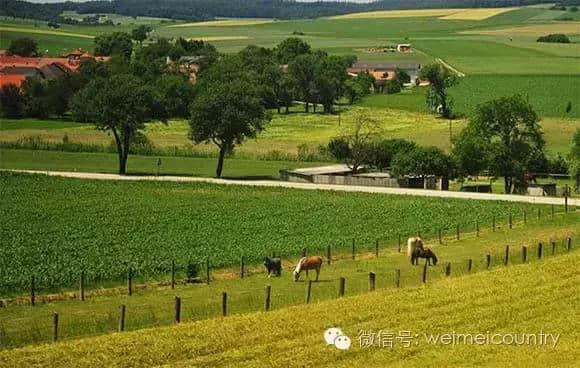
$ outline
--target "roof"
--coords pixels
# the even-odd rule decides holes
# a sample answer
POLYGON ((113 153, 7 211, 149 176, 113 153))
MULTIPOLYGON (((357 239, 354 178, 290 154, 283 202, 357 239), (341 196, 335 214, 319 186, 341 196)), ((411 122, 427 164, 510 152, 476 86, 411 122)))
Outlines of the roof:
POLYGON ((289 170, 289 172, 306 175, 319 175, 336 174, 349 173, 353 170, 346 165, 342 164, 340 165, 333 165, 320 167, 304 168, 299 169, 289 170))
POLYGON ((24 75, 32 77, 35 76, 39 76, 40 72, 38 68, 30 66, 31 67, 25 66, 9 66, 5 67, 0 69, 0 70, 3 74, 8 75, 24 75))
POLYGON ((358 72, 375 70, 376 71, 392 71, 397 69, 397 68, 405 70, 421 70, 421 64, 407 63, 356 63, 348 70, 351 71, 358 70, 358 72))
POLYGON ((6 85, 13 84, 20 88, 20 87, 25 80, 26 80, 27 76, 22 74, 9 74, 9 75, 2 73, 0 73, 0 87, 2 87, 6 85))

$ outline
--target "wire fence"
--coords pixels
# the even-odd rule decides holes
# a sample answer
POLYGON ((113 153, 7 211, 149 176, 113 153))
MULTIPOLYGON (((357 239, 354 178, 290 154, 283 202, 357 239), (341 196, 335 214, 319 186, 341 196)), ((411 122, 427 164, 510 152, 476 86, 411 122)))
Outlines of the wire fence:
MULTIPOLYGON (((181 296, 167 294, 161 299, 157 294, 147 302, 134 303, 129 295, 121 297, 119 306, 102 308, 92 304, 83 310, 58 313, 46 310, 34 317, 5 319, 0 324, 0 349, 11 348, 25 345, 100 335, 117 331, 127 331, 161 326, 228 315, 274 309, 307 303, 314 303, 346 296, 358 295, 377 290, 410 287, 426 284, 448 277, 457 277, 507 266, 536 262, 574 250, 571 237, 552 239, 519 246, 509 245, 499 251, 485 252, 474 257, 450 262, 440 262, 434 266, 423 265, 413 266, 408 263, 401 268, 367 272, 356 272, 348 277, 332 277, 316 282, 310 279, 302 283, 303 289, 299 286, 292 292, 267 285, 262 287, 224 288, 220 291, 208 288, 206 294, 181 296)), ((331 262, 353 259, 342 254, 332 258, 331 262)), ((354 253, 355 259, 362 253, 354 253)))

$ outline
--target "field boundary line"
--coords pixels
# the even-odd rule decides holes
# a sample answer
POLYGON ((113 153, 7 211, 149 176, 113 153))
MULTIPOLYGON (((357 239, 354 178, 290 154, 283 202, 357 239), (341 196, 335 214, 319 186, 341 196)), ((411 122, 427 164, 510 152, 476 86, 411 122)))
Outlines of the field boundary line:
MULTIPOLYGON (((447 198, 517 202, 522 203, 564 205, 564 197, 542 197, 506 194, 442 191, 422 189, 396 188, 361 186, 353 186, 330 184, 301 183, 270 180, 256 180, 222 179, 202 177, 170 176, 138 176, 82 172, 27 170, 7 170, 3 169, 0 171, 19 173, 36 174, 69 178, 96 180, 140 181, 177 182, 188 182, 207 183, 225 185, 234 185, 312 190, 319 190, 399 195, 447 198)), ((580 206, 580 199, 574 198, 568 198, 568 206, 580 206)))
POLYGON ((436 61, 443 65, 445 67, 449 69, 455 73, 458 77, 465 77, 466 75, 466 74, 460 71, 451 65, 447 63, 447 62, 440 58, 436 58, 436 61))

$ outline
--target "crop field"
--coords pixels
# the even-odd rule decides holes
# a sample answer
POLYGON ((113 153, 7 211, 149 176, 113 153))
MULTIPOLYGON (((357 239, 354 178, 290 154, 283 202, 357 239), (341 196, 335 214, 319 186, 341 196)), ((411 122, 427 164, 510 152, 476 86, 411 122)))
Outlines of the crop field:
MULTIPOLYGON (((411 365, 416 367, 482 365, 527 367, 534 366, 569 366, 579 358, 576 341, 580 336, 571 320, 580 306, 576 288, 580 275, 576 265, 580 259, 580 252, 574 251, 523 265, 519 262, 463 277, 438 277, 422 286, 404 284, 399 289, 382 284, 377 291, 358 296, 356 277, 352 270, 359 267, 360 286, 364 289, 368 270, 376 270, 379 284, 392 268, 377 270, 381 263, 400 256, 392 255, 370 260, 339 262, 322 270, 333 274, 323 277, 323 281, 341 274, 347 278, 347 297, 337 300, 333 283, 325 282, 313 283, 313 304, 280 309, 275 303, 274 311, 242 314, 235 307, 245 296, 234 289, 246 290, 258 286, 257 277, 229 282, 231 287, 224 289, 225 284, 202 286, 179 287, 186 310, 201 310, 200 301, 205 299, 190 295, 188 290, 195 289, 216 294, 204 309, 219 309, 221 289, 229 292, 231 308, 229 317, 207 319, 175 326, 112 334, 94 338, 67 341, 0 352, 0 363, 6 367, 61 366, 80 361, 84 366, 101 365, 129 366, 163 364, 167 366, 232 366, 261 367, 266 359, 275 366, 314 365, 324 367, 386 366, 403 367, 411 365), (428 344, 422 334, 475 333, 539 333, 561 334, 556 345, 428 344), (392 347, 360 347, 359 334, 361 330, 393 332, 412 331, 413 343, 408 347, 397 339, 392 347), (330 327, 340 327, 353 341, 349 351, 340 351, 323 343, 323 331, 330 327), (323 290, 332 288, 335 294, 326 296, 323 290), (297 331, 296 325, 308 326, 297 331)), ((116 298, 110 303, 111 313, 102 307, 108 301, 54 303, 33 308, 9 307, 6 311, 15 321, 25 308, 38 320, 18 327, 33 330, 33 324, 50 332, 50 320, 54 309, 59 310, 65 334, 78 315, 84 304, 86 318, 92 308, 94 318, 111 315, 110 330, 114 328, 114 316, 120 303, 127 303, 129 327, 136 322, 130 315, 144 311, 137 302, 153 302, 138 294, 132 297, 116 298), (49 322, 40 323, 40 316, 49 322)), ((296 295, 295 304, 303 304, 305 283, 292 283, 283 278, 267 280, 272 286, 274 303, 293 288, 296 295)), ((173 292, 155 291, 168 302, 152 304, 167 310, 165 324, 170 324, 173 292)), ((149 314, 162 314, 158 308, 150 308, 149 314)), ((260 309, 261 294, 255 302, 256 309, 260 309)), ((431 268, 430 275, 440 273, 431 268)))
POLYGON ((210 21, 190 23, 186 23, 169 26, 170 28, 193 27, 230 27, 249 26, 270 23, 275 21, 271 19, 247 19, 230 19, 210 21))
POLYGON ((443 19, 466 20, 483 20, 515 9, 517 8, 488 8, 484 9, 428 9, 406 10, 391 10, 354 13, 331 17, 331 19, 341 19, 394 18, 430 17, 440 17, 443 19))
POLYGON ((149 183, 130 183, 72 180, 20 174, 0 173, 3 202, 0 207, 3 220, 0 277, 4 292, 20 291, 27 286, 31 274, 37 275, 38 285, 45 288, 70 286, 76 279, 76 273, 84 270, 90 279, 120 279, 130 266, 141 276, 166 273, 171 259, 183 264, 190 261, 201 262, 209 257, 215 267, 236 264, 243 255, 251 262, 273 252, 284 256, 295 255, 304 247, 312 251, 326 249, 327 244, 348 249, 352 237, 364 244, 371 244, 378 239, 392 239, 398 235, 420 232, 425 235, 434 233, 440 228, 450 232, 458 224, 464 229, 473 229, 476 221, 489 224, 494 216, 505 223, 510 213, 519 218, 524 210, 534 214, 538 206, 512 203, 324 192, 314 192, 273 188, 229 187, 207 184, 149 183))
POLYGON ((525 36, 536 37, 552 33, 575 34, 580 34, 579 24, 576 22, 567 22, 563 23, 536 24, 532 25, 523 25, 515 27, 492 29, 473 30, 460 32, 467 34, 501 35, 521 35, 525 36))
MULTIPOLYGON (((172 298, 176 294, 182 298, 184 309, 182 316, 184 321, 200 320, 219 316, 220 291, 227 290, 230 301, 229 314, 254 312, 262 309, 264 287, 267 282, 273 288, 272 309, 279 309, 303 303, 304 282, 290 283, 290 273, 298 258, 292 256, 283 258, 283 272, 280 278, 266 278, 261 265, 245 263, 244 278, 240 277, 239 265, 222 269, 211 269, 211 284, 186 284, 182 265, 177 264, 176 289, 169 288, 169 274, 157 280, 135 279, 133 295, 126 295, 126 289, 104 281, 85 282, 85 301, 78 301, 78 289, 57 294, 46 294, 45 290, 37 290, 36 306, 30 309, 28 296, 4 300, 7 305, 0 317, 0 349, 49 341, 51 314, 57 310, 61 317, 60 334, 62 339, 78 338, 89 335, 109 333, 115 329, 115 317, 119 304, 125 304, 129 312, 127 330, 133 330, 169 324, 172 318, 172 298)), ((459 241, 454 235, 444 234, 443 244, 438 244, 437 238, 427 238, 428 246, 434 247, 439 259, 438 266, 429 268, 428 279, 430 283, 444 277, 446 264, 451 264, 451 275, 456 277, 487 270, 486 255, 491 255, 491 267, 503 267, 506 241, 511 246, 509 264, 514 266, 522 263, 521 244, 529 245, 529 262, 537 261, 537 244, 542 241, 545 246, 544 257, 558 256, 567 252, 567 238, 572 237, 572 250, 576 250, 576 239, 580 230, 577 225, 580 214, 572 212, 564 216, 559 214, 553 219, 546 215, 541 221, 530 219, 530 224, 515 223, 514 227, 498 226, 494 232, 487 225, 481 227, 479 237, 474 233, 462 233, 459 241), (472 259, 472 270, 467 270, 467 259, 472 259), (552 254, 552 241, 555 248, 552 254)), ((379 244, 379 256, 375 252, 374 244, 356 244, 356 252, 354 261, 349 251, 333 246, 331 265, 324 264, 320 282, 314 285, 312 303, 336 298, 338 277, 347 278, 347 295, 357 295, 368 291, 368 271, 377 274, 377 289, 393 289, 396 283, 394 269, 401 269, 399 285, 404 288, 412 287, 421 283, 421 267, 412 267, 404 252, 398 253, 397 241, 379 244)), ((201 279, 205 282, 205 270, 201 269, 201 279)), ((327 256, 325 251, 317 253, 327 256)))

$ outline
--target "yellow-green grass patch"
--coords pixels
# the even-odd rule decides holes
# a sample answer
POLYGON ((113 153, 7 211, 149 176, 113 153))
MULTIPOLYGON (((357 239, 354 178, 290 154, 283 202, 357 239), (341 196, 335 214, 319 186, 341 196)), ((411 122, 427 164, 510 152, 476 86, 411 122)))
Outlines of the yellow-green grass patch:
POLYGON ((227 20, 221 20, 200 22, 188 23, 168 26, 167 28, 197 27, 226 27, 247 26, 263 24, 272 23, 275 21, 272 19, 229 19, 227 20))
POLYGON ((88 38, 92 39, 94 36, 84 34, 56 31, 41 29, 22 28, 18 27, 5 27, 0 27, 0 32, 14 32, 25 33, 40 34, 53 35, 64 36, 84 38, 88 38))
POLYGON ((513 35, 534 36, 539 36, 556 33, 571 34, 580 34, 580 22, 568 22, 566 23, 554 23, 530 25, 513 27, 494 29, 487 29, 463 31, 459 33, 468 34, 495 35, 513 35))
POLYGON ((338 16, 330 17, 332 19, 348 19, 381 18, 396 18, 419 17, 440 17, 441 19, 462 20, 482 20, 513 10, 517 8, 490 8, 488 9, 428 9, 406 10, 391 10, 366 12, 347 14, 338 16))
POLYGON ((251 39, 250 37, 244 36, 209 36, 205 37, 199 37, 191 38, 191 40, 195 40, 209 42, 223 41, 236 40, 242 40, 251 39))

